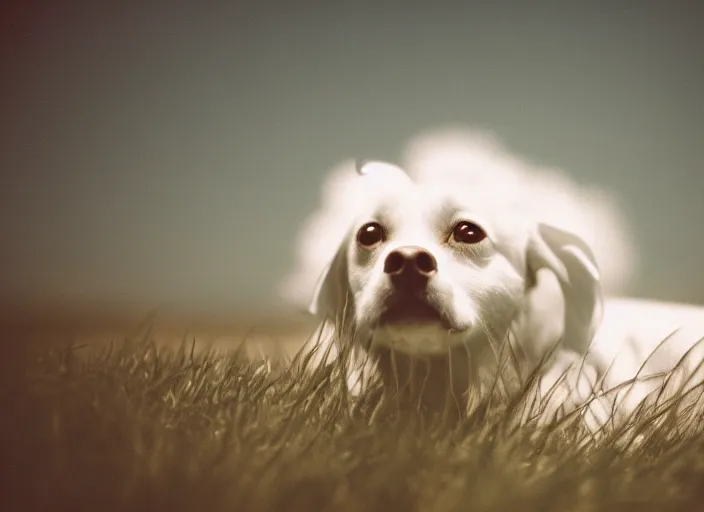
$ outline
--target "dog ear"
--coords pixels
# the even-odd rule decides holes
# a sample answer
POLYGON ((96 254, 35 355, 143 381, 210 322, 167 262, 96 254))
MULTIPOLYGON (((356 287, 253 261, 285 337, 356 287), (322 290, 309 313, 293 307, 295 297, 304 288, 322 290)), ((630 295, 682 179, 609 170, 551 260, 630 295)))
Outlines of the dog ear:
POLYGON ((527 251, 527 277, 534 281, 538 271, 543 268, 551 270, 557 277, 564 299, 564 320, 563 343, 568 347, 576 349, 580 353, 585 353, 592 341, 595 332, 602 320, 602 292, 598 267, 593 253, 588 244, 575 234, 540 222, 529 240, 527 251))
POLYGON ((338 316, 344 312, 347 306, 349 291, 349 284, 347 281, 347 266, 346 259, 347 237, 340 245, 333 259, 318 280, 308 311, 312 315, 329 318, 331 320, 336 321, 338 316))

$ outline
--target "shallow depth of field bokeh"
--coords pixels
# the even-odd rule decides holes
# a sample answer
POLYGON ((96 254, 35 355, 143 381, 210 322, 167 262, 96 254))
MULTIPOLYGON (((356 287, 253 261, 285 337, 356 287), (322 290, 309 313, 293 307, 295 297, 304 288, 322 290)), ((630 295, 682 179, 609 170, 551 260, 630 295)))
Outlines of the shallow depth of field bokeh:
POLYGON ((592 440, 578 422, 565 420, 540 427, 530 420, 520 424, 521 405, 500 392, 500 386, 490 389, 459 422, 401 406, 392 395, 378 395, 375 387, 355 400, 349 398, 339 363, 327 369, 306 369, 306 360, 250 359, 244 352, 227 355, 197 351, 187 342, 176 351, 152 344, 147 323, 125 342, 90 352, 88 347, 56 344, 53 350, 4 345, 15 350, 14 357, 0 361, 0 406, 5 416, 0 428, 4 440, 2 494, 10 510, 207 510, 278 511, 342 510, 346 511, 421 510, 621 511, 701 510, 703 476, 701 415, 684 408, 675 413, 670 404, 637 412, 631 430, 613 430, 592 440))
POLYGON ((0 22, 0 112, 0 335, 4 337, 0 392, 4 467, 10 471, 2 496, 18 500, 16 509, 129 510, 389 510, 688 510, 702 502, 701 431, 654 430, 643 416, 646 443, 628 452, 607 441, 583 449, 575 431, 556 427, 544 435, 508 430, 502 402, 458 430, 426 423, 415 417, 374 416, 371 406, 351 412, 340 387, 326 376, 303 377, 265 359, 275 354, 291 355, 314 328, 311 319, 283 305, 275 291, 291 267, 297 230, 316 206, 321 180, 339 161, 360 156, 396 160, 409 136, 449 123, 493 130, 518 156, 563 170, 578 182, 609 190, 619 201, 636 244, 639 269, 626 293, 638 296, 702 303, 704 239, 697 219, 704 217, 704 162, 703 34, 697 8, 647 1, 632 5, 528 4, 405 2, 403 8, 357 3, 325 6, 234 2, 185 3, 150 0, 104 4, 72 0, 51 4, 16 2, 4 6, 0 22), (194 353, 177 351, 183 341, 194 344, 194 353), (228 354, 205 356, 208 347, 228 350, 228 354), (248 362, 230 352, 241 345, 248 362))
POLYGON ((640 256, 639 273, 628 293, 661 299, 703 301, 704 277, 699 270, 704 244, 695 220, 704 216, 701 134, 704 130, 704 69, 700 64, 703 39, 696 8, 649 1, 626 7, 541 2, 532 4, 405 2, 403 8, 364 3, 325 6, 241 2, 177 3, 154 0, 120 2, 109 9, 83 0, 71 0, 57 4, 11 3, 0 18, 4 57, 0 62, 0 170, 0 270, 0 298, 184 308, 216 312, 279 310, 275 287, 290 267, 296 230, 316 206, 321 178, 341 160, 355 157, 397 159, 408 138, 421 131, 453 122, 493 130, 518 156, 561 169, 582 183, 600 186, 618 197, 631 225, 640 256))

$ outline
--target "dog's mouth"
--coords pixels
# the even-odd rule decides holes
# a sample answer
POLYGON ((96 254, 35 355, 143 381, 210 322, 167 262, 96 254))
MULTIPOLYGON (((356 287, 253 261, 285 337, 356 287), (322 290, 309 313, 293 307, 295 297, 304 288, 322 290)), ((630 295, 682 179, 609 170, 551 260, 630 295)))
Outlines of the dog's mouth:
POLYGON ((426 324, 431 323, 438 324, 449 330, 452 330, 451 323, 445 315, 436 307, 427 300, 423 298, 413 297, 404 297, 402 298, 395 298, 388 301, 379 317, 379 325, 418 324, 426 324))

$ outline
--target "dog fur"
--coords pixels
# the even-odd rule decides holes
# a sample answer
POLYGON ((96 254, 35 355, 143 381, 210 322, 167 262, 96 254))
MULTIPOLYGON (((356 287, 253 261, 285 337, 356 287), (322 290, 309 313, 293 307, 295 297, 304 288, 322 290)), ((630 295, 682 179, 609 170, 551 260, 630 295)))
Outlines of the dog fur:
MULTIPOLYGON (((423 132, 411 138, 402 151, 403 170, 414 179, 422 181, 444 179, 450 183, 463 183, 467 186, 484 190, 486 195, 502 202, 503 208, 576 234, 591 247, 599 264, 602 286, 606 293, 621 295, 628 292, 638 269, 638 261, 628 225, 614 198, 597 187, 579 184, 559 169, 532 164, 512 153, 490 132, 458 126, 447 126, 423 132)), ((344 235, 345 227, 350 225, 366 196, 367 184, 356 175, 353 160, 340 162, 329 171, 322 184, 319 205, 304 223, 297 239, 294 267, 281 284, 279 291, 286 302, 303 310, 307 309, 318 279, 332 258, 344 235)))
MULTIPOLYGON (((356 354, 364 354, 365 365, 350 375, 350 388, 358 388, 360 375, 371 365, 389 387, 405 383, 414 399, 430 407, 441 402, 440 393, 462 398, 468 388, 479 387, 481 373, 503 371, 499 355, 508 343, 522 373, 529 374, 550 355, 538 386, 543 394, 553 393, 553 403, 569 410, 581 406, 596 390, 614 389, 585 408, 590 429, 602 428, 615 411, 624 418, 667 381, 671 388, 694 387, 704 355, 696 343, 704 333, 704 310, 700 307, 616 298, 603 299, 603 268, 612 268, 611 290, 623 289, 628 276, 613 277, 626 261, 633 261, 628 243, 615 244, 613 255, 602 249, 603 265, 595 255, 587 235, 570 229, 569 207, 551 209, 551 205, 571 205, 564 198, 577 196, 565 180, 529 180, 530 173, 489 144, 447 144, 435 152, 429 138, 413 146, 408 159, 416 164, 412 172, 384 161, 366 163, 363 176, 349 171, 345 177, 346 193, 357 199, 338 206, 337 222, 327 218, 328 235, 319 240, 329 245, 319 248, 328 261, 310 304, 310 312, 328 322, 327 338, 351 344, 356 354), (439 315, 424 322, 413 317, 384 321, 384 314, 405 290, 396 290, 384 265, 393 253, 411 248, 430 255, 437 264, 419 295, 439 315), (470 221, 487 235, 477 243, 460 243, 452 239, 453 226, 470 221), (385 239, 372 247, 362 247, 355 237, 368 222, 376 222, 386 231, 385 239), (679 379, 668 378, 684 356, 679 379), (422 378, 415 369, 419 362, 427 369, 422 378), (623 386, 638 376, 639 382, 623 386)), ((594 219, 597 232, 613 233, 619 217, 605 206, 606 216, 594 219)), ((321 216, 316 220, 322 227, 326 219, 321 216)))

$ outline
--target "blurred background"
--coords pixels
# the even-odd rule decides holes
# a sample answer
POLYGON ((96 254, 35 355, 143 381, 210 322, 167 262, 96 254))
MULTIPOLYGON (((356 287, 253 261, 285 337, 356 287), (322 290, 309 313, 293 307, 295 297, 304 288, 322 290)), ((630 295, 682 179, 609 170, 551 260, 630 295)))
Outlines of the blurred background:
POLYGON ((704 218, 704 38, 695 2, 453 2, 344 3, 147 0, 105 3, 69 0, 58 2, 18 2, 6 4, 1 17, 0 152, 0 296, 5 304, 39 304, 50 308, 84 304, 97 308, 170 308, 219 315, 270 315, 281 307, 274 289, 291 265, 296 231, 317 203, 321 178, 340 160, 357 156, 396 159, 407 137, 438 124, 463 123, 493 130, 520 156, 564 169, 579 182, 601 186, 618 196, 638 243, 640 272, 630 293, 637 296, 704 302, 703 239, 699 222, 704 218))

